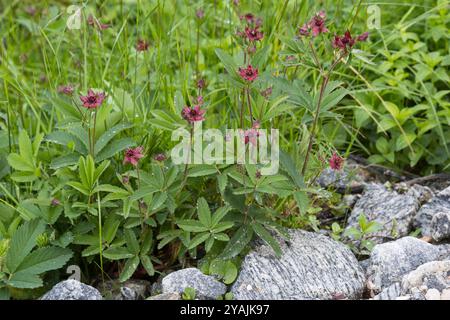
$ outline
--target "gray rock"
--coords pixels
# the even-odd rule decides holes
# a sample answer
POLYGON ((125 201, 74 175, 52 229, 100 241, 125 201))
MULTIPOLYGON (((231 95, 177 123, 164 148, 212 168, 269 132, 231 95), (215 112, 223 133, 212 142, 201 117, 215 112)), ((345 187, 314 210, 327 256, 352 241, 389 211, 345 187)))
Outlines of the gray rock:
POLYGON ((401 296, 402 296, 401 282, 396 282, 385 288, 377 295, 372 299, 376 300, 394 300, 401 296))
POLYGON ((422 235, 427 236, 432 236, 433 231, 431 227, 433 217, 438 214, 450 214, 450 187, 448 187, 436 195, 429 201, 420 208, 416 215, 414 223, 416 227, 421 228, 422 235))
POLYGON ((446 289, 450 288, 450 280, 449 276, 450 272, 450 260, 446 260, 444 261, 432 261, 424 264, 420 266, 415 270, 409 273, 403 277, 402 282, 402 291, 407 292, 412 290, 412 288, 418 288, 425 287, 428 291, 432 289, 440 292, 446 289))
POLYGON ((235 300, 251 299, 277 299, 293 299, 297 300, 312 299, 333 299, 338 296, 350 299, 356 299, 361 298, 365 285, 365 281, 363 271, 352 252, 344 245, 320 234, 297 230, 289 230, 290 240, 286 241, 278 239, 283 252, 281 257, 277 258, 271 248, 265 244, 260 244, 246 256, 242 264, 239 275, 231 290, 235 300))
POLYGON ((181 300, 181 295, 178 293, 162 293, 164 294, 160 294, 153 296, 152 296, 146 299, 147 300, 181 300))
POLYGON ((354 227, 359 229, 359 225, 358 220, 360 215, 364 214, 369 221, 376 221, 382 227, 380 231, 371 234, 371 239, 376 243, 381 243, 387 240, 408 235, 412 228, 414 217, 419 207, 419 201, 416 197, 413 192, 409 192, 401 194, 393 190, 388 190, 384 185, 374 184, 366 185, 365 191, 355 205, 348 220, 347 229, 354 227))
POLYGON ((110 280, 100 284, 97 288, 102 292, 105 299, 120 300, 141 300, 149 296, 150 286, 150 282, 145 280, 131 279, 121 283, 117 280, 110 280))
POLYGON ((445 258, 449 253, 449 247, 443 245, 439 246, 433 245, 413 237, 405 237, 395 241, 377 245, 373 249, 370 258, 366 273, 367 278, 373 285, 373 289, 375 293, 380 293, 383 289, 388 287, 395 282, 401 281, 404 275, 414 270, 423 264, 428 262, 445 258))
POLYGON ((430 227, 431 229, 431 234, 432 238, 436 241, 440 241, 446 239, 450 239, 450 210, 446 212, 439 212, 433 216, 430 227))
POLYGON ((328 168, 324 169, 318 178, 317 182, 320 186, 324 188, 328 188, 332 187, 334 189, 338 192, 343 194, 350 193, 359 193, 363 191, 365 184, 363 176, 359 175, 357 167, 351 166, 346 165, 344 169, 339 171, 328 168))
POLYGON ((171 273, 162 279, 162 293, 177 293, 182 294, 187 287, 195 288, 196 298, 215 299, 225 293, 227 288, 224 284, 218 281, 212 276, 205 275, 199 270, 195 268, 189 268, 176 271, 171 273))
POLYGON ((48 292, 40 299, 43 300, 102 300, 102 297, 99 291, 95 288, 85 284, 73 279, 69 279, 61 282, 57 284, 48 292))

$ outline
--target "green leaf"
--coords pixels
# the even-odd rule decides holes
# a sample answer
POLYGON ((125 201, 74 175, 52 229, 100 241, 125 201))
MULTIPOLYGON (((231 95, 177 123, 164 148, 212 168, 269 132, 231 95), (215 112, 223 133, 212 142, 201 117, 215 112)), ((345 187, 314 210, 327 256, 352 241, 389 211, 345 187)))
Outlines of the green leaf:
POLYGON ((205 241, 211 236, 209 232, 205 232, 203 233, 197 234, 191 241, 189 245, 188 249, 192 249, 197 247, 199 245, 205 241))
POLYGON ((68 184, 66 185, 70 186, 83 194, 88 196, 91 195, 91 191, 88 189, 81 183, 77 181, 70 181, 66 183, 68 184))
POLYGON ((69 133, 62 131, 57 131, 49 134, 45 137, 45 140, 49 142, 57 144, 68 147, 72 144, 74 145, 74 150, 84 155, 87 155, 88 151, 84 143, 80 141, 77 137, 69 133))
POLYGON ((221 49, 216 49, 215 52, 217 56, 224 66, 230 76, 237 79, 237 75, 238 67, 234 60, 229 54, 225 52, 221 49))
POLYGON ((35 168, 32 162, 27 161, 25 158, 16 153, 12 153, 8 155, 7 160, 10 166, 16 170, 23 171, 34 172, 35 168))
POLYGON ((211 232, 216 233, 218 233, 228 229, 232 227, 233 227, 234 223, 230 221, 226 221, 228 222, 220 222, 215 225, 211 230, 211 232))
POLYGON ((147 272, 147 273, 149 276, 153 276, 155 272, 153 265, 149 256, 145 255, 141 255, 140 260, 143 266, 147 272))
POLYGON ((36 250, 29 254, 18 267, 15 272, 22 272, 32 274, 39 274, 43 273, 47 271, 54 270, 58 269, 64 266, 68 260, 72 257, 72 252, 68 249, 57 247, 44 247, 36 250))
POLYGON ((106 249, 108 250, 103 251, 103 257, 104 257, 111 260, 121 260, 133 257, 134 255, 127 248, 123 247, 114 247, 110 248, 106 249))
POLYGON ((103 192, 116 193, 126 195, 128 194, 128 191, 124 189, 113 185, 107 184, 101 184, 103 185, 98 185, 98 186, 94 188, 93 193, 99 192, 103 192))
POLYGON ((132 229, 125 229, 124 232, 125 239, 128 247, 129 251, 135 255, 139 254, 140 251, 139 242, 138 242, 134 232, 132 229))
POLYGON ((196 220, 179 220, 178 222, 177 220, 177 225, 182 229, 186 231, 193 232, 204 232, 209 230, 209 228, 205 227, 202 223, 196 220))
POLYGON ((253 223, 252 226, 253 230, 257 233, 257 235, 269 245, 270 245, 278 257, 281 257, 282 253, 281 249, 278 243, 274 237, 260 224, 258 223, 253 223))
POLYGON ((212 227, 215 227, 225 216, 231 209, 231 207, 229 206, 225 206, 216 210, 216 212, 212 215, 212 219, 211 223, 212 227))
POLYGON ((14 273, 11 277, 7 282, 8 286, 10 286, 16 288, 31 289, 40 287, 44 284, 43 283, 42 279, 37 275, 24 272, 19 272, 21 273, 14 273))
POLYGON ((19 148, 21 157, 28 162, 32 164, 34 164, 34 160, 32 144, 30 139, 26 130, 20 130, 19 135, 19 148))
POLYGON ((74 165, 77 163, 78 163, 80 155, 78 154, 71 154, 69 155, 61 156, 55 159, 53 159, 50 165, 50 168, 55 170, 61 168, 69 166, 74 165))
POLYGON ((102 149, 102 151, 98 153, 96 157, 96 161, 99 162, 112 157, 122 151, 135 145, 135 143, 132 139, 128 138, 123 138, 110 143, 109 143, 106 147, 102 149))
POLYGON ((211 214, 210 209, 206 201, 203 197, 198 199, 197 204, 197 210, 199 219, 202 224, 206 227, 210 228, 211 226, 211 214))
POLYGON ((218 171, 216 167, 211 165, 196 165, 193 167, 189 168, 188 176, 191 177, 198 177, 205 176, 213 174, 217 174, 218 171))
POLYGON ((232 207, 242 212, 244 212, 246 208, 245 201, 245 195, 235 195, 231 189, 227 187, 225 190, 224 196, 224 200, 232 207))
POLYGON ((251 240, 253 236, 253 230, 247 225, 242 225, 236 232, 228 243, 221 255, 219 257, 222 259, 230 259, 236 256, 242 252, 251 240))
POLYGON ((141 248, 140 253, 145 255, 146 254, 150 251, 153 243, 153 233, 151 229, 147 229, 144 234, 141 248))
POLYGON ((38 219, 33 219, 33 220, 26 222, 18 228, 12 237, 10 242, 10 246, 6 258, 5 262, 9 273, 14 273, 17 269, 19 265, 23 262, 25 258, 31 251, 36 244, 36 240, 39 235, 44 232, 45 228, 44 222, 38 219))
POLYGON ((95 144, 94 153, 96 155, 98 155, 114 137, 124 130, 125 130, 130 128, 134 126, 132 124, 124 123, 120 123, 107 130, 97 141, 95 144))
POLYGON ((124 282, 130 278, 133 275, 137 268, 139 264, 140 260, 138 256, 135 256, 135 257, 128 259, 119 277, 120 282, 124 282))

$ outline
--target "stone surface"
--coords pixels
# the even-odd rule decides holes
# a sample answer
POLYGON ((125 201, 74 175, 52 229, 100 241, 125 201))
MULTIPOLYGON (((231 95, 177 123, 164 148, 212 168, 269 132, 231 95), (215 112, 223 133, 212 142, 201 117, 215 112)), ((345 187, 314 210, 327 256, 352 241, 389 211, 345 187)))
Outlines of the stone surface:
POLYGON ((271 248, 265 244, 258 244, 245 258, 242 264, 239 276, 233 285, 231 291, 235 300, 252 299, 331 299, 338 296, 350 299, 356 299, 361 298, 365 285, 365 281, 363 271, 352 252, 344 245, 320 234, 297 230, 289 230, 290 239, 287 241, 278 239, 283 252, 281 257, 277 258, 271 248))
POLYGON ((450 187, 447 187, 432 198, 420 208, 416 215, 414 223, 415 226, 421 228, 422 235, 427 236, 431 236, 433 231, 431 227, 433 217, 438 214, 450 214, 450 187))
POLYGON ((366 185, 365 191, 355 205, 348 220, 347 229, 354 227, 359 229, 358 219, 361 214, 365 215, 368 221, 375 221, 381 226, 381 230, 371 234, 371 239, 376 243, 380 243, 400 237, 408 235, 412 228, 414 217, 419 207, 419 202, 414 193, 409 191, 403 194, 401 194, 393 190, 388 190, 385 185, 375 184, 366 185))
POLYGON ((439 212, 433 216, 430 227, 431 231, 431 235, 434 240, 437 241, 441 241, 446 239, 450 239, 450 210, 447 212, 439 212))
POLYGON ((40 299, 43 300, 102 300, 102 297, 99 291, 95 288, 85 284, 73 279, 69 279, 61 282, 57 284, 48 292, 40 299))
POLYGON ((346 165, 343 170, 337 171, 330 168, 324 169, 318 178, 317 182, 321 187, 326 188, 333 188, 338 192, 343 194, 350 193, 359 193, 363 191, 365 184, 364 177, 360 174, 357 166, 346 165))
POLYGON ((160 294, 153 296, 152 296, 146 299, 147 300, 181 300, 181 295, 178 293, 162 293, 164 294, 160 294))
POLYGON ((445 258, 449 253, 449 247, 444 245, 440 246, 430 244, 416 238, 410 237, 405 237, 394 241, 376 245, 372 251, 366 273, 367 278, 373 285, 374 292, 378 293, 392 284, 402 280, 402 276, 414 270, 423 264, 428 262, 445 258))
MULTIPOLYGON (((383 289, 379 294, 374 297, 374 300, 394 300, 402 296, 401 284, 400 282, 396 282, 383 289)), ((408 296, 408 301, 410 298, 410 296, 408 296)))
POLYGON ((150 282, 145 280, 134 279, 130 279, 121 284, 118 280, 110 280, 100 284, 97 288, 102 292, 105 299, 120 300, 141 300, 145 298, 150 295, 150 282))
POLYGON ((403 277, 402 282, 402 291, 405 292, 409 291, 413 288, 422 288, 422 291, 434 289, 440 292, 450 287, 450 260, 443 261, 432 261, 424 264, 420 266, 415 270, 409 273, 403 277))
POLYGON ((442 291, 441 296, 441 300, 450 300, 450 289, 446 289, 442 291))
POLYGON ((429 289, 425 295, 426 300, 439 300, 441 299, 441 295, 440 292, 436 289, 429 289))
POLYGON ((199 270, 195 268, 189 268, 176 271, 171 273, 162 279, 162 293, 177 293, 182 294, 187 287, 195 288, 196 298, 215 299, 225 293, 227 288, 224 284, 216 280, 214 277, 205 275, 199 270))

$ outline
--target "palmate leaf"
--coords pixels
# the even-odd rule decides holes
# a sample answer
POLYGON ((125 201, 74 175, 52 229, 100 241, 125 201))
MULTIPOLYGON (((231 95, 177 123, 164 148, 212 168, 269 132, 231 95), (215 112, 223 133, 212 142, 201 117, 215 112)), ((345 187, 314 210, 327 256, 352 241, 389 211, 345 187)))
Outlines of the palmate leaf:
POLYGON ((178 226, 182 229, 189 232, 203 232, 208 231, 208 228, 201 223, 200 221, 194 220, 179 220, 177 223, 178 226))
POLYGON ((16 270, 15 273, 40 274, 51 270, 55 270, 64 266, 67 261, 72 257, 72 252, 68 249, 57 247, 44 247, 38 249, 34 251, 26 257, 16 270))
POLYGON ((10 243, 10 247, 7 254, 5 263, 9 273, 14 273, 25 258, 31 251, 36 244, 36 240, 39 235, 45 231, 45 225, 43 221, 38 219, 33 219, 33 220, 26 222, 18 228, 12 237, 10 243))
POLYGON ((211 213, 210 209, 206 200, 203 197, 198 199, 197 206, 198 217, 201 223, 206 227, 211 227, 211 213))

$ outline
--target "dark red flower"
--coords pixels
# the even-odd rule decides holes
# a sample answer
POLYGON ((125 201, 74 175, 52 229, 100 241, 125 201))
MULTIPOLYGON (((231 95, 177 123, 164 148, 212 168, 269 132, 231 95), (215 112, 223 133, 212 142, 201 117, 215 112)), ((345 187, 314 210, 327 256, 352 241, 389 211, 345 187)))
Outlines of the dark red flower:
POLYGON ((141 146, 139 146, 135 148, 128 148, 125 152, 124 160, 123 163, 125 164, 129 163, 134 166, 137 166, 139 159, 143 158, 144 156, 143 151, 143 147, 141 146))
POLYGON ((326 16, 325 12, 323 10, 319 12, 309 21, 308 25, 311 30, 313 36, 315 37, 322 33, 326 33, 329 31, 326 26, 325 24, 326 16))
POLYGON ((250 27, 246 27, 245 30, 245 35, 247 39, 251 42, 259 41, 263 39, 263 32, 259 31, 259 27, 251 28, 250 27))
POLYGON ((344 162, 344 158, 340 157, 337 153, 333 153, 329 161, 330 168, 333 170, 340 171, 343 167, 344 162))
POLYGON ((142 39, 139 39, 137 42, 136 46, 136 50, 139 52, 147 51, 149 47, 149 43, 142 39))
POLYGON ((299 32, 298 33, 302 36, 309 36, 310 34, 310 29, 308 24, 304 24, 303 26, 299 28, 299 32))
POLYGON ((206 81, 202 78, 200 78, 197 82, 197 88, 200 89, 204 89, 206 86, 206 81))
POLYGON ((85 96, 80 96, 80 99, 83 103, 83 107, 89 108, 90 109, 99 107, 101 105, 105 98, 105 94, 103 92, 97 93, 95 93, 92 89, 88 89, 88 94, 85 96))
POLYGON ((193 123, 198 121, 202 121, 205 119, 204 116, 206 110, 202 110, 199 105, 194 105, 193 107, 189 107, 189 106, 184 107, 182 111, 182 115, 183 119, 184 119, 190 123, 193 123))
POLYGON ((203 19, 204 17, 204 10, 200 9, 196 11, 196 17, 199 19, 203 19))
POLYGON ((252 82, 257 79, 258 75, 258 69, 250 65, 248 65, 247 68, 242 68, 240 67, 238 71, 239 71, 240 76, 245 80, 249 82, 252 82))
POLYGON ((154 161, 155 160, 159 162, 165 161, 166 159, 166 158, 165 154, 161 153, 158 153, 160 154, 156 154, 154 157, 154 161))
POLYGON ((344 35, 342 36, 335 35, 332 44, 334 48, 338 48, 342 50, 346 51, 350 49, 354 46, 357 41, 363 41, 367 40, 368 36, 368 32, 364 33, 356 38, 356 39, 352 37, 350 31, 346 31, 344 35))
POLYGON ((248 13, 243 16, 241 16, 241 20, 245 19, 248 24, 252 24, 255 20, 255 16, 251 13, 248 13))
POLYGON ((364 33, 358 36, 357 39, 359 41, 363 42, 367 40, 369 35, 369 32, 364 32, 364 33))
POLYGON ((67 96, 72 96, 74 91, 74 87, 72 85, 68 84, 69 85, 62 85, 58 87, 58 92, 62 94, 69 95, 67 96))
POLYGON ((259 128, 260 130, 260 122, 258 121, 254 121, 252 125, 252 128, 245 131, 244 134, 244 140, 245 144, 251 143, 254 145, 258 144, 257 143, 257 138, 258 138, 260 134, 258 130, 259 128))

